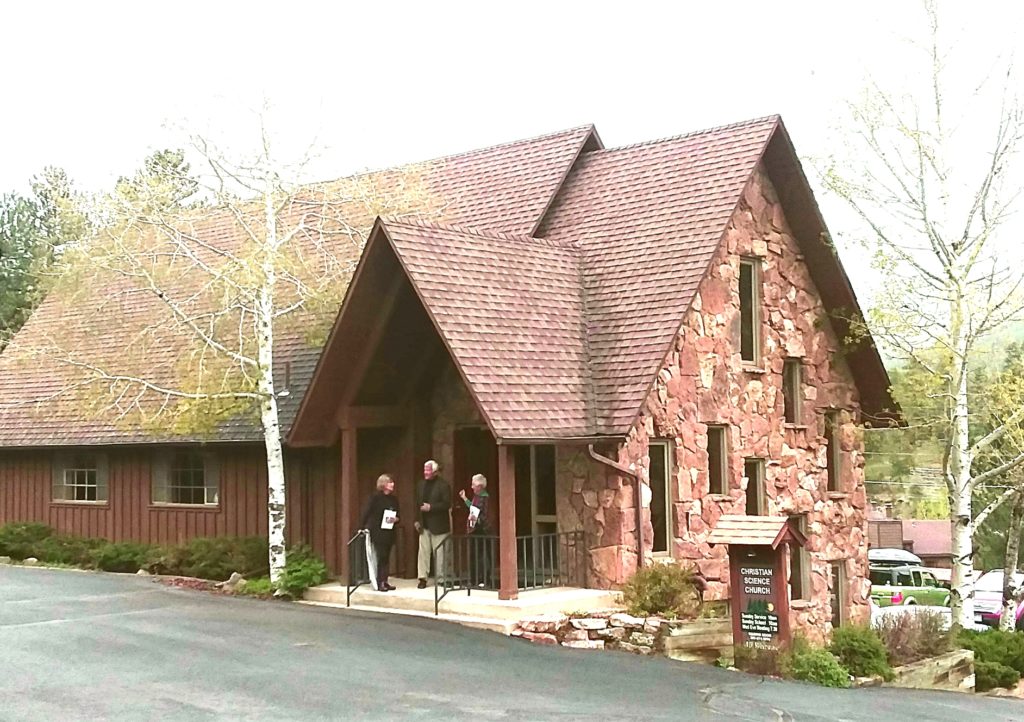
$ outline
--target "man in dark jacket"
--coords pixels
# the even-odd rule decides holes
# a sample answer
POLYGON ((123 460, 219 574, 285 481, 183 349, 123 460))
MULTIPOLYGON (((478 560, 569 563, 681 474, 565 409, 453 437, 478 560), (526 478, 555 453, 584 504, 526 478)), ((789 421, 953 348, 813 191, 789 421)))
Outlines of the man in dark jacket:
POLYGON ((429 574, 432 552, 436 553, 435 562, 435 575, 440 579, 444 578, 445 562, 444 548, 440 545, 449 537, 451 531, 449 514, 451 503, 449 484, 439 475, 439 464, 432 459, 424 463, 424 479, 418 484, 416 497, 417 513, 416 529, 419 534, 418 573, 418 588, 425 588, 427 578, 429 574))

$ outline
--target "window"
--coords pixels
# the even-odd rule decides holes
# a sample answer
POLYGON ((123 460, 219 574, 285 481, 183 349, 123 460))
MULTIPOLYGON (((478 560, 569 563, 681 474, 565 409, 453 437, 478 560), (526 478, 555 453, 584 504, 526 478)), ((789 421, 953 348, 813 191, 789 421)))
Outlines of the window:
POLYGON ((740 348, 742 361, 757 365, 760 361, 760 263, 758 259, 741 259, 739 270, 740 332, 740 348))
POLYGON ((870 569, 869 576, 870 580, 873 585, 884 586, 889 586, 892 582, 891 574, 889 570, 885 569, 870 569))
POLYGON ((824 433, 826 448, 827 490, 831 492, 840 491, 840 452, 838 436, 838 432, 840 421, 840 415, 838 411, 828 411, 825 415, 825 424, 824 433))
POLYGON ((744 459, 744 476, 747 480, 746 493, 746 503, 745 514, 761 516, 766 514, 764 482, 764 459, 744 459))
POLYGON ((935 587, 939 586, 934 576, 929 573, 923 571, 922 576, 922 586, 927 587, 935 587))
POLYGON ((106 502, 108 498, 105 457, 94 454, 83 454, 58 459, 54 466, 52 497, 54 501, 93 502, 106 502))
POLYGON ((670 489, 670 470, 669 457, 670 443, 663 441, 651 441, 649 447, 649 454, 650 460, 649 471, 650 487, 652 492, 650 512, 653 529, 653 552, 668 552, 671 535, 671 517, 672 511, 670 489))
POLYGON ((801 424, 802 365, 800 359, 787 359, 784 363, 783 376, 784 418, 786 423, 793 424, 801 424))
POLYGON ((907 586, 905 587, 913 586, 913 579, 910 571, 897 571, 895 577, 895 585, 898 586, 907 586))
POLYGON ((832 614, 831 621, 833 629, 840 627, 845 622, 846 612, 846 587, 845 560, 831 562, 830 589, 830 605, 832 614))
MULTIPOLYGON (((790 590, 790 599, 795 600, 807 599, 809 591, 809 556, 807 550, 794 544, 789 544, 790 566, 789 582, 790 590)), ((801 515, 790 516, 790 521, 806 538, 807 532, 806 515, 801 515)))
POLYGON ((709 426, 707 431, 708 445, 708 465, 709 493, 723 495, 728 494, 727 453, 727 427, 721 426, 709 426))
POLYGON ((183 450, 175 452, 157 461, 153 470, 153 484, 152 501, 158 504, 208 505, 216 505, 219 501, 219 489, 217 469, 212 455, 183 450))

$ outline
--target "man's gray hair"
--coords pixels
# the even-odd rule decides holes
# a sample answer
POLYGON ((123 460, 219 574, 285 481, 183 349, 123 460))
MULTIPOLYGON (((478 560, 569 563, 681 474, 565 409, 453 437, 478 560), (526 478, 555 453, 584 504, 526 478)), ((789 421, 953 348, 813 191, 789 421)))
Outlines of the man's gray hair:
POLYGON ((471 483, 475 484, 479 484, 482 488, 486 488, 487 484, 487 480, 485 476, 481 474, 476 474, 471 478, 471 483))
POLYGON ((440 466, 438 462, 432 459, 425 462, 424 466, 430 466, 435 474, 439 470, 440 466))

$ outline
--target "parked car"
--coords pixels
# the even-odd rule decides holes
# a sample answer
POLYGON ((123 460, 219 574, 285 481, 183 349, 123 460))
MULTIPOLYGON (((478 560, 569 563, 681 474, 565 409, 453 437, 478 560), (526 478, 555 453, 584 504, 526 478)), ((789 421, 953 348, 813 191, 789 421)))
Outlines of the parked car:
MULTIPOLYGON (((982 575, 975 584, 975 591, 974 614, 976 622, 990 626, 998 626, 1001 614, 1004 573, 1000 570, 993 570, 982 575)), ((1024 630, 1024 601, 1017 605, 1015 615, 1015 625, 1018 630, 1024 630)), ((1024 574, 1018 573, 1014 575, 1014 584, 1019 588, 1024 584, 1024 574)))
POLYGON ((950 600, 950 591, 942 586, 931 570, 920 566, 912 565, 893 567, 872 565, 869 570, 871 583, 871 596, 880 607, 900 605, 949 606, 950 600))
POLYGON ((876 567, 886 566, 891 567, 912 565, 921 566, 923 563, 920 557, 906 550, 899 548, 873 548, 868 550, 868 557, 869 563, 872 567, 876 567))

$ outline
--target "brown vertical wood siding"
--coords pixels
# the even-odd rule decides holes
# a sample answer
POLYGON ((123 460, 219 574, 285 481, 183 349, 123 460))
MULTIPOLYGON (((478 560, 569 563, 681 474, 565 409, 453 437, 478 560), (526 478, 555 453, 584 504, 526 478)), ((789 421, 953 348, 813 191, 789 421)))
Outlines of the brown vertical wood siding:
MULTIPOLYGON (((215 448, 219 469, 219 503, 217 507, 151 505, 151 470, 157 450, 153 448, 114 448, 99 450, 107 455, 109 467, 108 502, 99 504, 52 501, 52 461, 57 451, 0 451, 0 524, 16 521, 33 521, 45 523, 64 534, 120 541, 136 541, 153 544, 176 544, 198 537, 227 536, 267 536, 267 494, 265 456, 261 447, 254 445, 226 445, 215 448)), ((286 452, 288 535, 289 543, 309 543, 335 574, 340 567, 339 451, 335 448, 286 452)))

